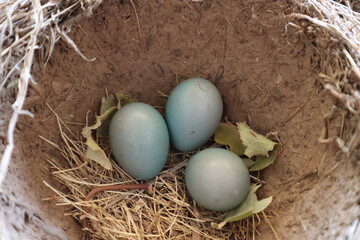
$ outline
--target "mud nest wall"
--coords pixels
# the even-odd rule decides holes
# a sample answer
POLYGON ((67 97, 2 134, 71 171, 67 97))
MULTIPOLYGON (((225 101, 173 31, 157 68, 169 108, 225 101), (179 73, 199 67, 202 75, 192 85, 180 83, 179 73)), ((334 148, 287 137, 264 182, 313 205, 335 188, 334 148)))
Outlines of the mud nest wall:
MULTIPOLYGON (((278 160, 260 176, 267 182, 260 196, 275 196, 269 211, 273 216, 271 220, 281 239, 343 239, 347 236, 355 238, 359 231, 357 223, 360 213, 358 204, 360 172, 357 160, 358 116, 358 77, 359 44, 356 40, 358 26, 349 23, 357 23, 358 13, 349 10, 349 6, 356 10, 357 4, 350 2, 325 4, 317 1, 281 1, 261 2, 257 1, 147 2, 107 1, 98 7, 100 1, 87 2, 63 1, 58 3, 34 1, 15 1, 11 3, 0 3, 1 8, 14 11, 2 14, 2 45, 1 132, 2 174, 7 170, 5 145, 14 143, 7 136, 9 123, 11 132, 11 104, 15 102, 15 110, 26 109, 33 118, 21 116, 16 126, 15 147, 8 173, 1 190, 0 228, 6 239, 51 237, 55 239, 80 239, 81 227, 70 217, 63 215, 68 210, 56 207, 50 197, 54 195, 43 183, 44 179, 59 189, 63 188, 51 178, 47 169, 46 157, 61 158, 54 149, 39 139, 38 134, 59 143, 55 119, 45 104, 49 105, 72 126, 73 131, 79 134, 87 111, 96 111, 106 89, 111 92, 120 91, 133 95, 141 101, 157 106, 164 106, 166 99, 159 98, 156 92, 169 93, 176 83, 190 77, 197 76, 209 79, 219 88, 224 100, 226 117, 233 122, 246 121, 261 134, 277 130, 284 145, 284 150, 278 160), (347 33, 343 28, 344 21, 349 24, 347 33), (337 16, 328 13, 343 13, 337 16), (336 16, 342 17, 342 23, 336 16)), ((261 224, 258 239, 274 239, 268 226, 261 224)))

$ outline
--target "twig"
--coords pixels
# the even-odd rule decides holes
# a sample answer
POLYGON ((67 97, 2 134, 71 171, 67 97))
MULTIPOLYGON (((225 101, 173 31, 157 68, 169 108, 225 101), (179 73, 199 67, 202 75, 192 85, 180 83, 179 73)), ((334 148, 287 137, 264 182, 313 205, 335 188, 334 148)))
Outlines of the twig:
POLYGON ((269 220, 266 214, 264 213, 266 212, 262 212, 264 217, 266 221, 269 225, 277 240, 280 240, 275 230, 269 220))
POLYGON ((360 139, 360 122, 358 119, 358 123, 357 125, 355 134, 354 134, 349 142, 348 146, 349 150, 349 154, 350 153, 359 145, 360 139))
MULTIPOLYGON (((95 39, 93 39, 94 42, 100 51, 101 54, 108 63, 116 70, 117 70, 117 69, 114 63, 110 60, 109 60, 101 47, 95 39)), ((78 25, 78 26, 82 32, 87 36, 85 37, 89 37, 87 33, 85 31, 81 26, 82 25, 78 25)))
MULTIPOLYGON (((14 133, 17 121, 20 114, 24 114, 33 117, 33 114, 22 109, 27 95, 29 84, 34 83, 34 90, 41 94, 41 90, 35 87, 35 83, 31 77, 31 70, 35 48, 36 49, 43 47, 45 39, 49 38, 49 32, 51 32, 48 55, 48 59, 51 54, 53 46, 58 39, 52 25, 57 24, 58 20, 76 8, 81 8, 80 0, 65 9, 60 9, 61 5, 53 1, 45 1, 43 6, 40 0, 27 0, 23 1, 17 0, 12 0, 8 1, 1 1, 2 16, 0 27, 0 68, 1 74, 6 75, 1 84, 0 89, 4 87, 8 78, 13 75, 15 71, 19 71, 21 76, 17 80, 18 86, 18 91, 15 103, 12 104, 13 113, 10 117, 7 134, 7 144, 0 163, 0 188, 5 177, 12 155, 14 147, 14 133)), ((99 5, 102 0, 98 0, 90 3, 84 9, 93 9, 99 5)), ((69 38, 63 34, 63 36, 68 42, 69 38)), ((59 34, 63 33, 60 30, 59 34)))
POLYGON ((285 123, 289 122, 291 119, 295 117, 297 113, 298 113, 302 110, 305 105, 306 104, 301 104, 301 105, 297 107, 294 111, 285 121, 285 123))
POLYGON ((337 92, 330 84, 326 84, 324 88, 325 88, 326 92, 327 91, 335 98, 341 103, 351 112, 355 114, 358 114, 356 110, 352 106, 355 101, 355 100, 352 96, 345 94, 337 92))
POLYGON ((61 36, 63 40, 73 48, 81 57, 87 61, 94 61, 96 58, 89 59, 82 53, 78 47, 73 41, 70 37, 69 38, 65 32, 66 31, 61 30, 57 24, 55 28, 57 32, 57 33, 61 36))
POLYGON ((311 22, 316 25, 317 25, 326 29, 332 34, 337 37, 340 38, 344 39, 351 48, 357 51, 359 51, 360 46, 357 45, 350 39, 341 31, 335 27, 335 26, 320 20, 315 18, 310 17, 310 16, 303 14, 295 13, 293 13, 289 15, 289 17, 293 17, 295 18, 307 20, 311 22))
MULTIPOLYGON (((92 189, 85 199, 85 202, 90 200, 96 193, 106 191, 126 190, 130 190, 134 189, 139 190, 148 190, 150 193, 151 189, 150 190, 151 186, 150 184, 133 184, 125 185, 121 184, 123 185, 119 185, 103 186, 92 189)), ((82 224, 83 228, 83 238, 85 238, 85 233, 87 226, 87 219, 85 216, 85 214, 83 214, 82 224)), ((86 212, 86 207, 83 207, 83 211, 86 212)))
POLYGON ((352 67, 353 72, 355 73, 359 80, 360 78, 360 71, 358 65, 357 65, 352 57, 348 51, 347 51, 344 47, 343 52, 347 58, 349 62, 352 67))
POLYGON ((67 20, 63 23, 61 25, 62 28, 64 28, 77 24, 82 21, 88 18, 93 15, 93 9, 97 7, 99 4, 99 3, 95 5, 86 9, 86 11, 74 17, 67 20))
POLYGON ((30 74, 36 43, 37 45, 37 39, 43 19, 43 13, 41 9, 41 5, 40 0, 34 0, 33 3, 34 12, 35 26, 32 39, 28 45, 28 50, 25 57, 24 62, 24 66, 21 73, 18 85, 18 92, 17 97, 15 102, 12 106, 14 111, 12 115, 9 123, 8 134, 8 142, 1 160, 0 167, 0 189, 7 172, 11 157, 14 147, 14 133, 17 121, 20 114, 26 114, 30 116, 34 116, 29 112, 22 110, 25 100, 28 88, 29 82, 31 79, 31 74, 30 74))
POLYGON ((133 8, 137 22, 139 36, 140 40, 142 38, 141 33, 141 29, 139 20, 135 5, 133 1, 134 0, 130 0, 130 2, 133 8))

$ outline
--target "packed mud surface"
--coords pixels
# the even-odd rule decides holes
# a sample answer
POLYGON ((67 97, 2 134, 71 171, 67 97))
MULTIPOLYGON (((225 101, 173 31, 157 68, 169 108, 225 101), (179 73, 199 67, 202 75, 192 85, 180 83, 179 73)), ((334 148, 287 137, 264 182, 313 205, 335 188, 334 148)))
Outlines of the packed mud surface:
MULTIPOLYGON (((18 123, 15 152, 0 200, 0 217, 6 217, 13 227, 14 239, 58 239, 81 239, 81 227, 70 217, 64 215, 65 209, 56 206, 51 197, 55 194, 43 184, 44 180, 61 190, 63 188, 50 177, 46 157, 62 159, 59 153, 51 146, 39 138, 39 135, 58 143, 60 138, 56 120, 46 104, 52 107, 56 112, 79 136, 85 121, 86 114, 90 109, 89 120, 93 122, 95 113, 99 110, 101 97, 108 93, 122 92, 131 95, 141 101, 157 107, 162 114, 166 101, 158 92, 169 94, 177 83, 191 77, 200 77, 208 79, 216 85, 222 94, 225 109, 224 117, 231 122, 247 121, 252 128, 261 133, 278 132, 283 145, 283 151, 274 164, 262 172, 260 178, 266 182, 259 192, 261 197, 275 196, 268 210, 269 218, 280 239, 335 239, 336 233, 342 234, 360 214, 358 203, 360 184, 360 167, 353 161, 345 159, 334 151, 334 146, 320 144, 318 140, 323 130, 323 118, 331 109, 334 102, 323 90, 319 74, 317 53, 303 34, 291 26, 285 33, 285 21, 283 12, 289 7, 285 1, 238 1, 226 0, 197 2, 181 1, 140 1, 134 4, 137 15, 129 1, 105 1, 92 17, 75 25, 69 35, 87 58, 97 58, 91 62, 83 60, 69 45, 61 41, 56 45, 50 61, 44 66, 38 53, 38 62, 33 69, 39 90, 30 89, 26 105, 36 116, 32 119, 23 115, 18 123)), ((257 239, 276 239, 269 226, 264 223, 260 227, 260 234, 257 239)), ((337 134, 342 128, 341 119, 333 119, 330 134, 337 134)), ((14 98, 15 93, 10 91, 6 94, 2 93, 0 102, 14 98)), ((1 104, 1 111, 8 115, 10 105, 1 104)), ((0 138, 5 138, 4 128, 0 138)))

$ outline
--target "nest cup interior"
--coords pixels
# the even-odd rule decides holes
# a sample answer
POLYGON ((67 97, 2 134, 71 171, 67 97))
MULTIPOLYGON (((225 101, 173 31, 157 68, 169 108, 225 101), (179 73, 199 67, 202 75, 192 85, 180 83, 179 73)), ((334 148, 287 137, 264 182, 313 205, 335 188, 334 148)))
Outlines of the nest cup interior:
MULTIPOLYGON (((350 226, 359 212, 356 202, 359 186, 359 172, 353 162, 344 160, 333 147, 317 142, 323 130, 323 117, 332 108, 333 100, 324 93, 318 74, 320 66, 314 49, 304 35, 298 33, 296 28, 289 28, 285 34, 285 19, 281 16, 288 6, 286 1, 255 2, 226 0, 222 1, 207 1, 196 3, 168 1, 147 1, 132 5, 125 1, 106 1, 98 8, 93 16, 73 26, 70 36, 85 56, 97 59, 90 62, 83 59, 65 42, 58 42, 46 67, 42 64, 40 56, 33 68, 34 76, 43 90, 41 95, 30 88, 26 106, 35 113, 35 118, 21 118, 17 138, 18 145, 4 188, 12 199, 18 199, 20 215, 31 212, 40 216, 37 223, 34 217, 22 217, 24 230, 15 230, 21 236, 21 232, 29 234, 28 226, 37 226, 37 230, 31 230, 30 237, 51 236, 59 238, 80 239, 82 226, 70 216, 64 216, 64 212, 71 212, 70 206, 58 207, 53 200, 54 192, 42 183, 45 181, 58 190, 66 192, 66 188, 53 179, 49 171, 48 159, 54 160, 63 166, 67 164, 60 153, 54 147, 40 139, 39 135, 61 146, 62 142, 56 119, 46 104, 50 106, 76 135, 80 136, 88 112, 89 122, 93 124, 95 113, 99 111, 101 98, 108 93, 123 92, 155 107, 163 114, 166 100, 160 93, 168 95, 177 83, 192 77, 201 77, 209 80, 220 90, 224 103, 224 117, 231 122, 245 121, 254 129, 260 133, 278 132, 283 145, 283 151, 273 165, 260 173, 259 178, 266 182, 259 192, 260 197, 274 196, 273 201, 268 210, 271 222, 280 239, 326 239, 334 233, 328 229, 340 232, 350 226)), ((256 233, 257 239, 277 239, 268 224, 261 223, 258 227, 260 235, 256 233)), ((341 119, 333 120, 340 124, 341 119)), ((333 130, 338 133, 339 127, 333 130)))

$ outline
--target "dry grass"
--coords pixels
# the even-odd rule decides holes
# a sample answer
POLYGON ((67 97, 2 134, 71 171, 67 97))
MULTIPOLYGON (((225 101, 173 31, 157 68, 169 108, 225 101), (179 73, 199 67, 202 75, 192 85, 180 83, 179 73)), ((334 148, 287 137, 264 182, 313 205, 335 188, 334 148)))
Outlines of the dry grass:
MULTIPOLYGON (((45 65, 51 55, 55 43, 61 38, 76 50, 79 54, 85 58, 75 44, 67 35, 70 30, 70 26, 91 15, 94 10, 103 0, 65 0, 61 1, 19 0, 0 0, 0 92, 8 89, 18 84, 17 99, 13 104, 13 113, 10 119, 1 121, 1 125, 8 124, 7 146, 2 158, 0 166, 0 186, 5 176, 14 146, 13 134, 19 114, 26 114, 33 116, 29 111, 22 110, 29 85, 35 88, 36 83, 31 76, 31 69, 34 59, 34 51, 38 49, 38 62, 45 65)), ((328 86, 326 87, 332 95, 343 103, 342 107, 350 111, 352 121, 347 130, 348 136, 339 136, 328 139, 325 133, 321 140, 325 142, 336 142, 341 149, 349 155, 354 151, 360 140, 359 105, 359 94, 356 82, 360 80, 360 62, 359 58, 360 52, 360 14, 350 8, 358 9, 358 3, 345 0, 343 4, 333 1, 306 0, 308 1, 290 0, 296 8, 294 13, 288 15, 291 22, 294 18, 306 20, 299 25, 290 22, 287 27, 296 26, 304 33, 310 37, 309 42, 317 47, 317 52, 321 57, 320 61, 322 71, 320 75, 328 86), (326 50, 318 49, 325 44, 326 50)))
MULTIPOLYGON (((85 214, 89 220, 94 239, 107 239, 109 235, 131 239, 148 237, 169 239, 173 238, 186 239, 216 238, 220 239, 233 238, 244 239, 249 237, 251 232, 256 230, 250 227, 258 224, 260 220, 256 217, 236 224, 232 224, 222 232, 209 228, 209 222, 219 219, 223 216, 196 209, 186 194, 183 182, 183 171, 188 155, 172 155, 169 166, 152 183, 153 192, 135 191, 114 192, 110 191, 100 193, 91 201, 83 202, 88 192, 95 187, 111 184, 128 184, 136 182, 119 169, 119 171, 109 172, 83 158, 84 146, 80 139, 71 138, 62 131, 63 146, 53 145, 60 150, 67 162, 69 168, 64 168, 55 161, 50 159, 54 176, 68 188, 69 195, 58 192, 63 205, 71 206, 71 215, 80 220, 84 212, 83 207, 90 210, 85 214)), ((24 0, 0 0, 0 91, 7 91, 17 85, 17 96, 13 106, 13 113, 10 119, 0 120, 1 125, 8 124, 6 148, 0 163, 0 186, 5 176, 14 146, 14 132, 19 114, 33 114, 22 109, 24 104, 29 85, 35 89, 36 82, 30 77, 36 49, 40 69, 45 66, 57 41, 61 38, 85 58, 75 44, 67 35, 72 25, 91 15, 93 10, 100 4, 102 0, 62 0, 56 1, 24 0)), ((321 67, 319 75, 323 80, 324 87, 339 103, 336 107, 344 109, 349 113, 344 116, 344 130, 337 136, 328 136, 329 121, 340 111, 334 111, 325 118, 324 134, 319 141, 334 142, 348 155, 359 156, 360 128, 360 95, 359 91, 360 71, 360 14, 350 9, 358 7, 350 1, 344 1, 344 5, 335 1, 305 0, 291 0, 294 7, 288 15, 290 23, 286 27, 295 26, 308 41, 309 45, 315 48, 316 57, 321 67)), ((64 126, 59 119, 59 127, 64 126)))
POLYGON ((334 143, 348 156, 358 157, 360 153, 357 147, 360 142, 360 92, 358 91, 360 78, 360 14, 351 8, 358 9, 355 1, 342 1, 343 4, 333 1, 325 1, 311 0, 305 1, 291 0, 295 7, 290 14, 287 15, 290 21, 287 27, 293 26, 299 29, 299 33, 303 34, 310 46, 314 48, 315 53, 321 69, 319 75, 322 79, 322 84, 327 92, 336 99, 337 105, 325 116, 323 133, 319 140, 323 143, 334 143), (328 132, 331 127, 331 120, 337 115, 342 115, 343 121, 342 131, 336 136, 329 136, 328 132), (347 114, 338 109, 345 109, 347 114))
MULTIPOLYGON (((76 45, 67 35, 71 26, 91 15, 94 10, 103 0, 61 0, 57 1, 23 0, 0 0, 0 91, 6 91, 18 84, 16 100, 13 104, 13 113, 10 119, 1 119, 0 125, 8 124, 6 148, 2 156, 0 167, 0 186, 5 176, 15 144, 14 139, 14 132, 19 114, 33 115, 29 112, 22 109, 24 104, 29 85, 40 93, 31 74, 35 50, 37 50, 38 61, 41 69, 46 65, 53 50, 55 43, 60 39, 66 42, 85 59, 92 60, 83 55, 76 45)), ((347 155, 351 155, 360 141, 360 126, 359 107, 360 95, 357 90, 360 77, 360 14, 352 9, 359 11, 359 2, 344 0, 342 5, 336 1, 303 0, 291 0, 293 8, 290 12, 296 12, 287 15, 290 21, 301 18, 302 22, 290 22, 286 27, 294 26, 307 36, 310 45, 314 46, 318 55, 322 71, 319 73, 323 80, 329 93, 339 100, 342 107, 351 113, 347 118, 345 134, 334 137, 328 137, 326 128, 320 140, 324 142, 335 142, 347 155)), ((140 35, 140 26, 138 26, 140 35)))
MULTIPOLYGON (((63 142, 60 146, 43 138, 47 142, 59 150, 64 158, 59 160, 48 158, 51 167, 50 169, 56 180, 66 186, 65 190, 60 191, 45 183, 49 187, 56 193, 56 199, 59 205, 69 206, 71 215, 83 224, 87 239, 217 239, 256 239, 256 228, 261 222, 260 216, 256 215, 245 220, 232 223, 220 230, 213 229, 210 222, 219 222, 225 217, 223 213, 210 211, 197 207, 192 201, 186 190, 184 172, 188 160, 194 152, 188 153, 173 153, 169 155, 168 163, 160 174, 154 179, 144 184, 140 184, 125 173, 118 165, 113 162, 114 171, 109 171, 85 157, 86 147, 81 139, 76 139, 63 122, 56 114, 58 124, 63 142), (100 191, 91 198, 89 193, 105 187, 107 191, 100 191), (139 189, 127 190, 114 189, 126 186, 139 189)), ((100 145, 110 157, 110 149, 108 141, 103 141, 100 145)), ((268 223, 268 218, 264 215, 265 222, 268 223)))
POLYGON ((29 0, 0 0, 0 91, 5 91, 12 88, 17 84, 17 94, 16 101, 12 104, 13 112, 10 119, 3 120, 2 125, 8 123, 7 140, 7 145, 1 159, 0 168, 0 186, 4 180, 15 144, 14 143, 14 131, 19 115, 24 114, 34 117, 32 113, 22 109, 25 101, 29 85, 33 87, 38 93, 40 93, 31 74, 35 52, 37 49, 38 61, 44 68, 53 50, 55 43, 61 38, 71 46, 82 56, 89 61, 80 51, 67 35, 70 30, 70 25, 83 18, 92 14, 93 9, 100 4, 102 0, 77 0, 51 1, 29 0))

